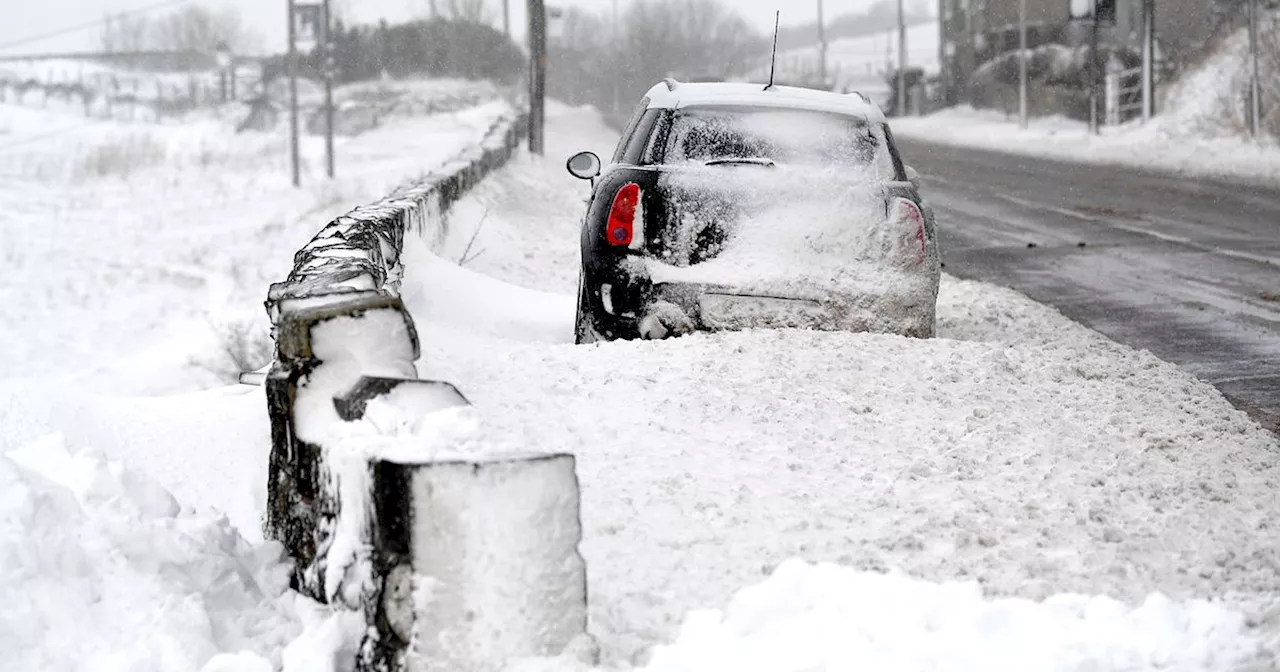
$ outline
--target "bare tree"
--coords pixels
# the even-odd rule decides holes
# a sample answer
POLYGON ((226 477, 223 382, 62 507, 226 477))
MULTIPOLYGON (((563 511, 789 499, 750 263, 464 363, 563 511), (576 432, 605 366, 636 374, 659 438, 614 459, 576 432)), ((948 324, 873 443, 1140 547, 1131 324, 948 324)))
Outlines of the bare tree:
POLYGON ((135 53, 146 49, 148 45, 148 39, 151 28, 147 18, 137 14, 121 13, 113 15, 109 14, 105 17, 99 39, 102 50, 107 53, 135 53))
MULTIPOLYGON (((1259 56, 1260 98, 1262 103, 1261 124, 1264 131, 1275 137, 1280 138, 1280 16, 1272 12, 1260 12, 1258 29, 1259 41, 1259 56)), ((1246 67, 1251 68, 1251 62, 1246 67)))
POLYGON ((624 24, 627 33, 624 39, 630 53, 645 55, 638 62, 632 61, 631 70, 650 81, 669 75, 724 77, 743 70, 750 61, 768 55, 760 53, 762 43, 742 17, 716 0, 654 0, 635 3, 629 8, 624 24))
POLYGON ((433 16, 439 16, 450 19, 480 24, 488 24, 490 20, 489 6, 486 0, 442 0, 443 6, 439 8, 436 0, 432 0, 433 16), (438 14, 434 11, 438 8, 442 11, 438 14))
POLYGON ((246 29, 239 14, 229 7, 214 11, 192 4, 156 20, 152 32, 153 43, 160 50, 210 52, 221 42, 226 42, 234 51, 243 51, 250 47, 251 35, 246 29))
POLYGON ((663 77, 725 79, 744 74, 754 62, 768 58, 768 43, 724 0, 646 0, 629 3, 615 30, 612 14, 567 7, 563 15, 561 37, 550 48, 549 87, 550 94, 574 104, 590 103, 613 114, 627 111, 645 90, 663 77))
POLYGON ((104 18, 101 30, 99 34, 99 42, 101 50, 106 53, 117 53, 119 50, 119 42, 117 32, 115 26, 116 17, 108 13, 104 18))
POLYGON ((563 15, 561 37, 559 42, 570 49, 578 51, 595 51, 600 50, 607 46, 612 37, 611 32, 612 28, 602 15, 577 7, 567 7, 563 15))

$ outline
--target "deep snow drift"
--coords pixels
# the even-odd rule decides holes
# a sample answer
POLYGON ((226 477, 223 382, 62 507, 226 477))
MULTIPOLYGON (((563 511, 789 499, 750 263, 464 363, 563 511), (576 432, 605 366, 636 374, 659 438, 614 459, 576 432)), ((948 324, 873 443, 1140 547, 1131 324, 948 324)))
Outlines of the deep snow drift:
POLYGON ((297 634, 282 547, 273 543, 250 547, 224 517, 210 512, 183 511, 172 495, 138 471, 87 452, 70 454, 61 435, 53 435, 0 457, 0 598, 5 606, 0 612, 0 670, 84 670, 105 671, 183 670, 254 669, 222 667, 243 649, 271 656, 297 634))
POLYGON ((999 671, 1109 669, 1238 669, 1261 657, 1260 642, 1246 633, 1245 618, 1218 605, 1197 600, 1181 606, 1155 594, 1134 608, 1105 597, 1058 595, 1039 603, 1019 598, 985 599, 977 581, 934 583, 913 579, 900 573, 860 572, 836 565, 787 560, 766 581, 737 592, 724 611, 712 610, 689 613, 674 644, 657 648, 647 670, 654 672, 689 672, 718 669, 752 671, 857 669, 932 672, 951 670, 999 671))

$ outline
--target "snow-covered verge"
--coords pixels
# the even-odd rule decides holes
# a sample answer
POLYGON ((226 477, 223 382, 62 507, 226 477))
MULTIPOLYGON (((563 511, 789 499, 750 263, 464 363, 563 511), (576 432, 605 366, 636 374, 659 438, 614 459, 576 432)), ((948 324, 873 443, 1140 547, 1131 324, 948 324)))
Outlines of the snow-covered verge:
POLYGON ((1280 179, 1280 145, 1270 139, 1260 143, 1237 137, 1215 137, 1184 131, 1158 119, 1145 126, 1138 120, 1116 128, 1104 128, 1100 135, 1090 135, 1087 123, 1056 116, 1033 119, 1025 131, 1018 127, 1016 118, 997 111, 961 106, 921 117, 895 118, 890 123, 896 136, 952 145, 958 145, 1087 163, 1093 162, 1167 171, 1192 177, 1234 179, 1273 185, 1280 179))
POLYGON ((1280 178, 1280 143, 1271 137, 1258 142, 1249 139, 1243 120, 1247 36, 1238 33, 1224 42, 1220 51, 1174 83, 1163 97, 1158 115, 1145 125, 1139 119, 1117 127, 1104 127, 1099 135, 1090 135, 1087 123, 1056 116, 1032 119, 1027 130, 1019 129, 1016 116, 993 110, 976 110, 965 105, 921 117, 896 118, 890 122, 896 135, 945 144, 967 146, 1083 162, 1095 162, 1169 171, 1190 176, 1235 179, 1274 185, 1280 178))
POLYGON ((580 199, 586 192, 563 172, 562 156, 608 143, 584 110, 552 109, 547 159, 522 158, 481 185, 451 212, 452 238, 434 252, 421 246, 406 250, 404 296, 424 336, 420 375, 455 382, 474 403, 480 437, 522 437, 530 449, 571 450, 579 459, 592 632, 601 641, 606 669, 645 662, 657 669, 1269 669, 1280 652, 1280 553, 1270 532, 1280 521, 1274 502, 1280 479, 1280 443, 1206 384, 1149 354, 1121 346, 1014 292, 944 276, 938 309, 939 338, 928 340, 864 334, 767 331, 695 335, 671 341, 571 346, 580 199), (787 564, 793 557, 842 568, 787 564), (698 611, 728 605, 723 617, 698 611))
POLYGON ((279 546, 260 537, 270 436, 261 387, 211 387, 270 358, 263 299, 268 283, 287 273, 293 252, 315 233, 318 223, 441 165, 475 143, 508 106, 497 102, 452 114, 401 121, 339 145, 339 179, 324 181, 319 145, 306 141, 304 189, 289 187, 283 135, 232 133, 223 118, 193 118, 188 125, 147 126, 85 120, 72 115, 0 105, 0 237, 4 242, 0 279, 0 521, 0 669, 162 670, 220 672, 280 669, 319 670, 352 654, 342 634, 360 627, 286 591, 290 568, 279 546), (104 156, 103 170, 82 170, 104 156))
POLYGON ((235 134, 227 120, 213 116, 193 118, 189 124, 156 126, 94 121, 70 114, 0 105, 0 240, 0 371, 9 378, 73 380, 92 389, 144 394, 186 391, 234 381, 238 371, 258 368, 269 360, 268 322, 261 308, 265 287, 287 274, 292 255, 325 221, 357 204, 380 198, 402 182, 435 168, 474 142, 510 107, 500 101, 454 113, 399 120, 337 145, 337 180, 324 180, 323 141, 304 137, 303 188, 295 189, 289 184, 288 141, 285 132, 235 134))
POLYGON ((646 669, 655 672, 687 672, 716 669, 751 671, 851 669, 910 671, 972 670, 996 671, 1112 669, 1137 670, 1225 670, 1260 669, 1266 657, 1263 641, 1248 629, 1244 616, 1212 602, 1196 600, 1178 604, 1156 593, 1134 607, 1106 597, 1062 593, 1039 602, 1018 598, 988 598, 977 581, 936 583, 915 579, 898 572, 861 572, 829 563, 813 564, 794 559, 784 562, 764 582, 737 592, 724 610, 695 611, 687 616, 673 645, 658 647, 646 669))
POLYGON ((253 671, 273 668, 241 665, 237 661, 279 659, 279 652, 299 631, 294 613, 297 599, 288 593, 288 570, 278 544, 248 545, 223 515, 181 508, 172 495, 141 472, 88 450, 71 454, 63 437, 55 434, 0 456, 0 598, 5 606, 0 612, 0 669, 126 671, 162 670, 253 671))

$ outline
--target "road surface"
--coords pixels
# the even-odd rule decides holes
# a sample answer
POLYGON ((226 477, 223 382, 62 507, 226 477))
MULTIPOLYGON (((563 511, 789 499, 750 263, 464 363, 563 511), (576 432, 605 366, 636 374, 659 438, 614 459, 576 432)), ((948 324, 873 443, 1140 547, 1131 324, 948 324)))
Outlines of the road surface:
POLYGON ((1077 164, 899 139, 904 159, 922 174, 925 193, 939 216, 945 270, 954 275, 1006 285, 1051 305, 1068 316, 1131 347, 1145 349, 1216 386, 1228 399, 1273 431, 1280 431, 1280 189, 1193 180, 1119 167, 1077 164))

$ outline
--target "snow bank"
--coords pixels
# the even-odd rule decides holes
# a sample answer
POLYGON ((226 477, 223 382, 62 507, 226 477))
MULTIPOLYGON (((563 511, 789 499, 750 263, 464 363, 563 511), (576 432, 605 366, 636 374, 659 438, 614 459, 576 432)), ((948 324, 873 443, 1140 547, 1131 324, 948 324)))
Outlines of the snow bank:
MULTIPOLYGON (((1247 28, 1241 28, 1223 40, 1203 62, 1184 73, 1167 87, 1159 101, 1164 109, 1155 121, 1155 129, 1171 137, 1196 137, 1214 140, 1241 140, 1248 132, 1246 100, 1252 71, 1247 28)), ((1263 114, 1268 115, 1269 83, 1280 79, 1279 63, 1272 62, 1267 53, 1275 44, 1264 37, 1259 62, 1264 102, 1263 114)), ((1262 35, 1273 34, 1279 18, 1263 11, 1260 31, 1262 35)))
POLYGON ((1150 355, 1116 345, 1011 292, 993 297, 991 287, 944 278, 939 304, 939 338, 927 341, 861 334, 784 331, 696 335, 661 343, 611 343, 590 347, 520 343, 519 329, 500 340, 422 320, 428 339, 420 371, 456 382, 489 418, 487 433, 528 437, 529 445, 573 451, 579 460, 593 624, 609 659, 617 663, 671 636, 683 612, 716 603, 788 557, 837 562, 864 571, 896 568, 930 581, 977 579, 994 595, 1040 599, 1063 592, 1103 594, 1134 604, 1158 589, 1177 599, 1223 597, 1238 610, 1274 600, 1280 551, 1264 531, 1280 524, 1273 502, 1280 479, 1280 444, 1208 386, 1150 355))
POLYGON ((1100 136, 1089 134, 1087 123, 1055 116, 1031 120, 1027 130, 1018 129, 1016 115, 961 106, 922 117, 896 118, 890 123, 896 135, 945 144, 967 146, 1084 162, 1094 162, 1163 170, 1191 176, 1238 179, 1271 185, 1280 179, 1280 142, 1271 137, 1258 143, 1248 138, 1243 116, 1247 77, 1245 73, 1247 36, 1243 30, 1225 41, 1217 53, 1173 82, 1162 97, 1156 118, 1144 125, 1139 119, 1117 127, 1104 127, 1100 136))
POLYGON ((517 331, 523 339, 556 343, 573 342, 574 296, 552 293, 512 286, 433 254, 424 242, 414 237, 405 241, 403 262, 420 281, 404 288, 402 298, 419 306, 421 311, 448 325, 464 326, 484 335, 500 338, 517 331))
POLYGON ((213 511, 226 516, 239 534, 251 543, 261 543, 261 518, 266 496, 266 462, 270 447, 270 426, 263 410, 266 402, 262 387, 234 386, 181 395, 134 398, 115 395, 97 395, 56 383, 48 384, 17 380, 0 380, 0 453, 19 448, 50 433, 61 433, 73 451, 89 446, 111 458, 141 469, 180 500, 203 514, 213 511))
POLYGON ((174 671, 227 669, 229 658, 216 658, 223 653, 249 661, 271 659, 297 631, 287 590, 288 569, 278 545, 249 546, 223 516, 184 512, 172 495, 138 471, 89 453, 70 454, 60 435, 51 435, 0 457, 0 604, 0 649, 6 653, 3 668, 17 670, 83 669, 87 670, 174 671))
POLYGON ((1236 137, 1216 137, 1187 132, 1154 122, 1144 127, 1139 120, 1114 128, 1104 128, 1101 135, 1090 135, 1086 123, 1055 116, 1031 120, 1027 130, 1018 129, 1016 118, 1000 112, 960 106, 922 117, 895 118, 890 124, 896 136, 950 145, 956 145, 1073 161, 1102 163, 1168 171, 1189 176, 1238 179, 1265 184, 1274 184, 1280 177, 1280 146, 1270 140, 1258 143, 1236 137))
POLYGON ((709 610, 689 613, 674 644, 657 647, 646 672, 851 670, 1023 672, 1027 670, 1237 670, 1266 663, 1260 640, 1247 629, 1244 616, 1213 603, 1195 600, 1180 604, 1156 593, 1135 607, 1104 597, 1063 594, 1039 602, 1013 598, 986 599, 978 581, 931 583, 896 573, 861 572, 841 566, 790 560, 780 565, 766 581, 738 591, 723 611, 709 610))

